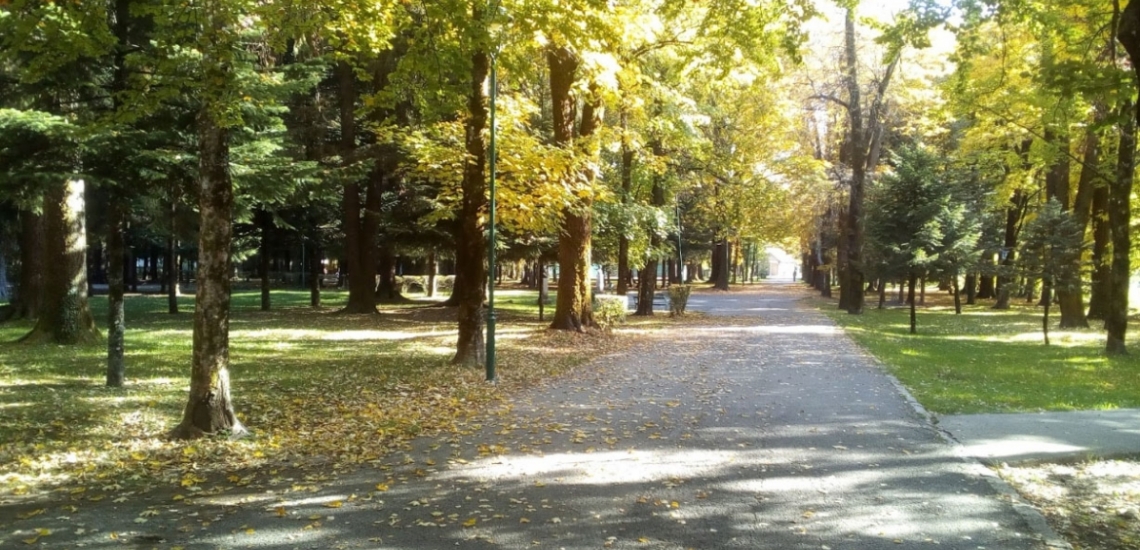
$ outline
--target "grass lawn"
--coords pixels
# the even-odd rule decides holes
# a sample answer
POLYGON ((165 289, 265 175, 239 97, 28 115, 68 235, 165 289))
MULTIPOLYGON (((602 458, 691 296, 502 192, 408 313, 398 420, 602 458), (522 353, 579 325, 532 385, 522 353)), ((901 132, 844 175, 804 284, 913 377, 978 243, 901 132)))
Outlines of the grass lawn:
POLYGON ((909 310, 897 306, 882 310, 876 309, 877 299, 869 295, 866 313, 857 317, 837 310, 834 301, 818 299, 819 307, 897 376, 926 408, 941 414, 996 412, 1129 408, 1140 407, 1140 341, 1137 337, 1140 326, 1130 325, 1128 341, 1132 356, 1108 359, 1103 352, 1105 336, 1099 322, 1093 321, 1091 330, 1062 330, 1056 327, 1060 317, 1051 311, 1050 346, 1043 345, 1040 308, 1016 302, 1010 311, 991 311, 988 299, 975 306, 964 306, 962 315, 955 315, 951 296, 928 288, 926 306, 917 310, 918 335, 909 335, 909 310))
MULTIPOLYGON (((347 295, 337 291, 325 291, 321 310, 308 308, 308 291, 273 290, 273 311, 261 312, 258 291, 235 292, 231 325, 231 371, 235 408, 254 436, 240 441, 205 440, 188 443, 169 443, 162 436, 177 423, 187 396, 191 359, 192 295, 181 298, 182 314, 167 315, 165 296, 130 295, 127 299, 127 386, 119 389, 105 388, 105 345, 78 347, 15 344, 32 326, 25 322, 0 324, 0 494, 26 494, 57 484, 163 479, 193 488, 211 474, 240 472, 265 466, 320 463, 333 470, 378 459, 415 434, 472 430, 475 414, 507 409, 509 391, 534 385, 596 355, 629 343, 634 337, 548 332, 538 318, 536 292, 520 290, 497 290, 499 385, 484 384, 482 369, 463 369, 449 365, 455 343, 455 309, 422 307, 425 302, 382 307, 376 316, 335 314, 347 295)), ((634 328, 651 329, 677 321, 660 318, 630 320, 634 328)), ((99 325, 105 325, 106 297, 98 295, 90 300, 99 325)), ((548 323, 553 305, 546 308, 548 323)))

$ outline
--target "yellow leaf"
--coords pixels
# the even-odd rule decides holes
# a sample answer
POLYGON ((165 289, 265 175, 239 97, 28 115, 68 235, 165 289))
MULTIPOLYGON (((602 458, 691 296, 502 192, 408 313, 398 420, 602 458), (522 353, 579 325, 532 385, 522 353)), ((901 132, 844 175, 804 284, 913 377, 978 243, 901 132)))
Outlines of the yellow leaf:
POLYGON ((17 519, 27 519, 44 513, 47 509, 39 509, 24 513, 17 514, 17 519))
POLYGON ((472 517, 461 524, 465 527, 471 527, 475 526, 477 522, 476 518, 472 517))
POLYGON ((172 500, 177 501, 185 500, 184 499, 185 497, 184 496, 180 494, 177 494, 172 497, 172 500))
POLYGON ((384 492, 388 491, 389 490, 389 486, 385 483, 378 483, 375 487, 377 491, 384 492))
POLYGON ((286 514, 286 510, 284 506, 277 506, 275 509, 275 514, 279 517, 284 517, 286 514))
POLYGON ((135 460, 140 461, 145 460, 148 456, 144 453, 136 451, 137 452, 134 452, 130 453, 130 457, 135 460))
POLYGON ((679 502, 675 501, 671 501, 670 503, 670 507, 675 509, 680 507, 680 506, 679 502))
POLYGON ((338 500, 337 501, 333 501, 325 504, 324 506, 327 508, 339 508, 343 506, 343 502, 338 500))
POLYGON ((530 523, 530 520, 528 518, 522 517, 524 518, 520 518, 519 523, 522 524, 526 524, 530 523))
POLYGON ((245 534, 253 534, 255 533, 255 529, 253 528, 248 528, 245 530, 245 534))
POLYGON ((50 529, 42 528, 37 528, 36 531, 37 535, 41 537, 45 536, 49 536, 51 534, 51 530, 50 529))
POLYGON ((28 545, 30 545, 34 544, 38 541, 39 537, 35 536, 27 539, 23 539, 23 542, 28 545))
POLYGON ((648 543, 651 541, 646 537, 639 537, 638 540, 639 543, 648 543))

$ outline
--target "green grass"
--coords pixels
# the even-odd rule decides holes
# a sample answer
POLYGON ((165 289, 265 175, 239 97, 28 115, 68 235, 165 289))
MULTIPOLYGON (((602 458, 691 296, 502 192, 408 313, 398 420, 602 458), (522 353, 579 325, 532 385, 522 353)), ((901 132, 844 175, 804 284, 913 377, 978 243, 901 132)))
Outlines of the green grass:
POLYGON ((918 335, 909 335, 909 314, 907 308, 877 309, 872 301, 863 315, 855 316, 837 311, 833 302, 820 301, 820 308, 844 328, 853 338, 886 365, 926 408, 941 414, 997 412, 1107 409, 1140 407, 1140 339, 1136 338, 1140 326, 1129 326, 1129 343, 1133 356, 1112 359, 1103 354, 1104 333, 1097 321, 1090 322, 1095 328, 1084 330, 1059 330, 1057 317, 1051 315, 1050 346, 1044 346, 1041 331, 1041 309, 1018 304, 1010 311, 992 311, 987 304, 963 307, 963 315, 956 315, 947 296, 928 292, 928 307, 920 307, 917 313, 918 335))

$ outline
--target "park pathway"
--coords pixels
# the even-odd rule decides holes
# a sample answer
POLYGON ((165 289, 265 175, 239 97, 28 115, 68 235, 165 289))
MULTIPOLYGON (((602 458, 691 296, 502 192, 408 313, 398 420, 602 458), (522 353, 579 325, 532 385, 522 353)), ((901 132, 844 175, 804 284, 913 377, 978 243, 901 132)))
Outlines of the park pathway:
MULTIPOLYGON (((601 358, 575 374, 524 393, 511 414, 491 417, 469 435, 422 440, 387 466, 346 474, 314 491, 257 495, 202 510, 192 523, 160 509, 148 526, 132 526, 139 547, 202 549, 223 548, 316 548, 789 549, 1032 549, 1045 547, 1021 513, 980 472, 978 465, 962 460, 929 423, 914 410, 889 377, 822 314, 796 302, 803 294, 796 286, 770 284, 755 292, 695 293, 690 308, 708 313, 706 321, 674 330, 628 352, 601 358)), ((88 539, 87 548, 122 547, 103 538, 88 539)))

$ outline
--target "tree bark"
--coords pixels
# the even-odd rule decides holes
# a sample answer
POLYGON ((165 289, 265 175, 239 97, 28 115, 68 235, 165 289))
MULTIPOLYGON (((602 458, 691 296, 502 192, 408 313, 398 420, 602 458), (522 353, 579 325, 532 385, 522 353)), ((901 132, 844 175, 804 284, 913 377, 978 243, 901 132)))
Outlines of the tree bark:
POLYGON ((322 256, 322 251, 318 242, 312 242, 308 248, 309 272, 308 283, 310 294, 310 308, 321 308, 321 289, 324 270, 321 262, 322 256))
POLYGON ((909 330, 910 334, 917 334, 916 313, 916 308, 915 291, 917 276, 915 273, 911 272, 908 277, 908 286, 909 318, 909 330))
POLYGON ((729 242, 726 237, 716 242, 714 249, 714 263, 713 288, 718 290, 729 291, 729 272, 730 268, 729 257, 729 242))
POLYGON ((855 15, 854 8, 847 8, 845 23, 845 39, 849 125, 850 129, 852 177, 849 194, 849 201, 846 218, 847 261, 841 268, 844 274, 840 284, 847 289, 847 311, 852 314, 859 314, 863 313, 864 297, 863 291, 864 281, 862 258, 863 237, 862 232, 864 193, 866 174, 866 138, 863 126, 857 68, 858 63, 855 42, 855 15))
POLYGON ((178 298, 180 294, 180 262, 178 256, 178 248, 176 218, 176 206, 177 202, 172 200, 170 211, 171 216, 170 225, 170 234, 167 241, 166 275, 167 281, 167 297, 168 313, 173 314, 179 313, 178 298))
MULTIPOLYGON (((1083 233, 1087 227, 1094 173, 1091 168, 1099 163, 1099 141, 1095 132, 1090 129, 1086 135, 1082 168, 1077 187, 1075 199, 1069 200, 1073 194, 1071 188, 1071 165, 1068 154, 1062 154, 1054 168, 1055 187, 1058 201, 1064 210, 1070 211, 1081 228, 1083 233)), ((1060 311, 1060 328, 1088 328, 1089 324, 1086 317, 1082 289, 1070 290, 1058 287, 1055 292, 1060 311)), ((1068 153, 1070 142, 1067 136, 1058 139, 1058 147, 1064 148, 1063 153, 1068 153)), ((1074 259, 1074 270, 1079 272, 1080 257, 1074 259)))
POLYGON ((272 217, 270 213, 264 210, 258 210, 255 216, 260 235, 259 252, 260 301, 260 311, 267 311, 271 310, 270 249, 270 236, 272 221, 272 217))
MULTIPOLYGON (((478 50, 472 56, 472 69, 466 126, 465 147, 469 159, 464 168, 462 184, 462 201, 456 227, 456 256, 457 272, 452 297, 457 300, 459 333, 456 352, 452 360, 454 364, 475 367, 484 365, 486 356, 484 333, 484 303, 488 281, 486 259, 488 247, 480 220, 487 207, 485 170, 487 162, 487 147, 483 136, 488 122, 487 95, 485 85, 490 72, 490 58, 486 50, 478 50)), ((477 1, 472 13, 475 20, 482 20, 482 12, 477 1)))
POLYGON ((232 236, 233 189, 229 168, 228 131, 219 125, 208 104, 200 110, 198 117, 199 145, 199 254, 193 336, 193 353, 190 391, 181 422, 169 434, 170 439, 194 439, 205 435, 227 433, 237 437, 247 432, 235 414, 231 398, 229 374, 229 328, 231 297, 231 274, 230 251, 232 236))
POLYGON ((123 275, 124 243, 123 231, 126 220, 126 207, 119 197, 112 196, 108 211, 107 245, 108 265, 108 325, 106 386, 111 387, 121 387, 125 379, 125 320, 124 297, 125 286, 123 275))
POLYGON ((1019 189, 1014 191, 1007 209, 1007 215, 1004 242, 1005 257, 1001 262, 1002 273, 998 278, 997 299, 992 309, 1004 310, 1010 308, 1010 293, 1012 280, 1012 271, 1014 263, 1014 256, 1021 219, 1025 206, 1028 202, 1028 197, 1019 189))
MULTIPOLYGON (((1137 140, 1136 135, 1137 123, 1140 119, 1140 104, 1130 99, 1125 102, 1122 112, 1127 120, 1122 123, 1116 177, 1111 186, 1108 199, 1108 222, 1111 229, 1112 262, 1109 280, 1110 289, 1105 321, 1105 328, 1107 333, 1106 350, 1107 355, 1127 355, 1125 340, 1128 322, 1131 242, 1130 235, 1130 202, 1135 170, 1137 140)), ((1116 36, 1127 52, 1135 73, 1132 83, 1135 88, 1140 80, 1140 2, 1131 1, 1116 18, 1118 24, 1116 36)), ((1114 10, 1119 4, 1114 2, 1114 10)))
MULTIPOLYGON (((628 204, 631 199, 634 153, 625 134, 628 130, 628 116, 624 108, 620 114, 620 121, 623 131, 621 165, 621 184, 622 194, 621 199, 623 204, 628 204)), ((615 292, 618 296, 623 296, 628 293, 629 274, 629 241, 626 231, 620 231, 618 247, 618 274, 615 292)))
POLYGON ((15 293, 8 309, 0 313, 0 322, 11 320, 28 319, 37 319, 41 310, 44 291, 44 222, 42 216, 32 211, 23 211, 19 213, 20 221, 19 243, 20 267, 15 293))
POLYGON ((45 195, 44 204, 46 265, 52 266, 46 270, 43 309, 34 328, 20 340, 30 343, 53 343, 67 345, 83 344, 97 341, 100 337, 89 307, 86 271, 85 185, 82 180, 70 179, 50 187, 45 195))
MULTIPOLYGON (((591 290, 589 285, 591 234, 590 211, 592 200, 587 197, 563 210, 558 251, 560 268, 556 308, 551 325, 551 329, 579 331, 594 325, 591 304, 591 290)), ((554 120, 554 141, 559 147, 575 147, 574 123, 576 118, 576 102, 571 92, 580 63, 576 55, 565 46, 551 46, 547 52, 554 120)), ((586 138, 592 135, 600 124, 601 111, 596 98, 589 98, 584 104, 577 138, 586 138)), ((584 176, 590 186, 596 175, 590 170, 584 176)), ((596 150, 588 150, 586 154, 596 156, 596 150)))
POLYGON ((1109 244, 1111 240, 1111 229, 1108 218, 1108 208, 1109 186, 1101 184, 1097 186, 1093 194, 1091 213, 1093 239, 1092 258, 1093 270, 1089 304, 1087 318, 1102 320, 1106 319, 1110 291, 1111 269, 1111 257, 1109 253, 1109 244))
POLYGON ((951 280, 951 291, 953 295, 955 308, 955 314, 961 315, 962 311, 962 307, 961 296, 957 273, 955 273, 951 280))
POLYGON ((976 305, 978 278, 976 273, 970 272, 972 273, 967 274, 965 281, 966 299, 966 305, 976 305))
MULTIPOLYGON (((344 254, 349 278, 348 283, 349 290, 347 304, 341 312, 355 314, 376 314, 375 279, 375 252, 376 226, 372 218, 378 207, 370 213, 368 208, 379 202, 379 194, 374 188, 373 182, 369 180, 365 187, 366 194, 365 205, 361 204, 361 184, 355 181, 346 185, 343 194, 342 205, 344 216, 345 250, 344 254)), ((345 166, 351 165, 356 146, 356 122, 355 118, 357 85, 353 67, 347 62, 342 61, 337 67, 339 114, 341 126, 340 147, 345 166)))

